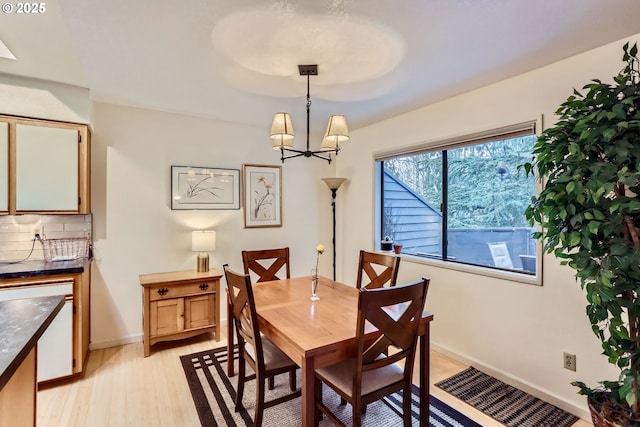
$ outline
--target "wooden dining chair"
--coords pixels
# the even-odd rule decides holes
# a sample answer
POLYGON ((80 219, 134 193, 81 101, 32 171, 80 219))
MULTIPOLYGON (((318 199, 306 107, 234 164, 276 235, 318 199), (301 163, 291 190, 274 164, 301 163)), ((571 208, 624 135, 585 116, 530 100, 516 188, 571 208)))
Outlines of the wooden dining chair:
MULTIPOLYGON (((228 294, 230 298, 238 345, 238 377, 235 409, 236 413, 243 408, 242 402, 244 389, 244 383, 256 379, 256 401, 253 426, 261 426, 262 422, 264 409, 268 408, 300 396, 301 390, 296 390, 296 370, 298 366, 266 337, 261 335, 259 331, 251 281, 249 275, 233 272, 226 263, 223 267, 228 287, 228 294), (266 380, 282 373, 289 373, 289 385, 292 393, 265 402, 265 388, 266 380), (247 363, 255 374, 246 375, 246 367, 247 363)), ((227 363, 233 363, 233 359, 229 359, 227 363)))
MULTIPOLYGON (((279 274, 283 278, 290 278, 289 248, 285 248, 254 250, 243 250, 242 255, 243 265, 245 274, 257 276, 254 282, 260 282, 280 279, 279 274)), ((227 298, 228 309, 227 324, 227 348, 229 361, 234 355, 234 341, 233 324, 229 308, 229 299, 227 298)), ((229 377, 235 376, 233 363, 228 363, 227 373, 229 377)), ((271 389, 273 385, 272 382, 269 383, 271 389)))
POLYGON ((314 412, 315 426, 319 424, 321 414, 326 415, 335 425, 345 426, 322 401, 322 384, 326 384, 352 406, 352 426, 361 427, 363 411, 366 405, 398 391, 402 391, 403 409, 402 415, 405 427, 412 425, 411 401, 412 397, 412 375, 417 344, 417 336, 429 284, 428 277, 415 282, 388 288, 362 289, 359 297, 356 336, 356 357, 315 371, 314 382, 316 400, 314 412), (374 338, 366 335, 365 325, 370 332, 371 325, 378 330, 374 338), (388 351, 392 345, 394 351, 388 351))
POLYGON ((400 257, 392 255, 383 254, 361 250, 359 257, 358 271, 356 283, 357 288, 362 288, 373 289, 382 287, 389 282, 389 286, 395 286, 399 269, 400 257), (366 276, 368 282, 363 285, 363 280, 366 276))
POLYGON ((258 276, 255 282, 260 282, 274 280, 278 280, 282 278, 290 278, 289 247, 284 248, 257 250, 248 251, 243 249, 242 253, 243 265, 245 274, 250 274, 254 273, 258 276))

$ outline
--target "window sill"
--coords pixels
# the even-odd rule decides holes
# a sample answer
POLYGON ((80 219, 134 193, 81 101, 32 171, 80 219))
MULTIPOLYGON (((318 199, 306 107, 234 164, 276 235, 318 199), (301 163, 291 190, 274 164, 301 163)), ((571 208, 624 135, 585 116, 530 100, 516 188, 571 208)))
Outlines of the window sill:
POLYGON ((512 271, 497 270, 495 269, 452 262, 406 254, 399 254, 404 261, 432 266, 445 269, 452 270, 478 275, 486 276, 509 281, 514 282, 522 283, 530 285, 542 286, 542 281, 541 274, 532 275, 528 274, 524 274, 512 271))

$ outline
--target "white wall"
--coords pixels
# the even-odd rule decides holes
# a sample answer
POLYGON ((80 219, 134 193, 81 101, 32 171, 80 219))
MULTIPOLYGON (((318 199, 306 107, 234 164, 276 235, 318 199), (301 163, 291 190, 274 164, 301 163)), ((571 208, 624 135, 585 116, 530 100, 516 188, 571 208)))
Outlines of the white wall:
POLYGON ((4 74, 0 74, 0 113, 3 114, 80 123, 89 123, 91 115, 91 106, 88 89, 65 84, 4 74))
MULTIPOLYGON (((593 386, 600 380, 617 378, 617 372, 608 365, 585 314, 585 299, 570 270, 560 266, 558 261, 547 254, 544 258, 543 287, 530 285, 450 270, 437 263, 427 263, 404 257, 399 271, 399 284, 426 275, 432 279, 426 307, 434 313, 432 344, 437 348, 479 367, 484 367, 518 385, 535 387, 534 392, 587 419, 585 399, 569 383, 574 380, 582 380, 593 386), (562 355, 564 351, 577 355, 577 373, 562 368, 562 355)), ((580 88, 594 77, 609 81, 623 66, 621 41, 481 89, 352 132, 351 140, 338 158, 337 175, 349 178, 349 184, 339 196, 340 216, 339 222, 344 233, 338 253, 343 253, 343 266, 356 265, 358 249, 374 247, 374 154, 397 148, 463 135, 538 118, 543 114, 547 125, 552 123, 557 106, 572 93, 574 87, 580 88)), ((355 271, 345 267, 343 277, 346 282, 355 280, 355 271)))
MULTIPOLYGON (((279 154, 272 150, 268 133, 270 117, 265 117, 265 127, 251 127, 211 120, 98 103, 93 108, 92 163, 92 210, 94 214, 94 250, 95 260, 92 272, 92 299, 91 326, 92 348, 104 347, 142 339, 142 291, 138 281, 138 274, 195 269, 197 255, 191 251, 191 231, 195 229, 215 229, 217 233, 217 250, 209 254, 211 266, 220 270, 225 262, 239 271, 242 267, 241 250, 287 246, 291 247, 292 275, 307 275, 315 262, 315 248, 323 235, 330 236, 330 192, 320 178, 334 175, 334 166, 316 159, 293 158, 282 165, 283 228, 243 229, 242 210, 174 211, 170 209, 170 169, 171 165, 200 166, 241 169, 242 163, 280 165, 279 154)), ((321 262, 321 272, 326 275, 331 275, 330 250, 321 262)), ((225 304, 221 304, 221 318, 226 319, 225 304)), ((330 237, 323 242, 330 249, 330 237)))

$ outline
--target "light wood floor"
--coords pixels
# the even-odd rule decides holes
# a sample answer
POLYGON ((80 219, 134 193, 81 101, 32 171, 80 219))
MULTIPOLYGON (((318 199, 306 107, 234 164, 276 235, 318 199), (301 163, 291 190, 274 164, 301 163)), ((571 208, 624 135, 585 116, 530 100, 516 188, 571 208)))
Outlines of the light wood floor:
MULTIPOLYGON (((67 384, 55 386, 39 391, 37 397, 37 427, 82 427, 167 426, 173 427, 200 426, 199 421, 178 356, 224 346, 224 341, 216 342, 205 335, 191 339, 154 345, 150 356, 144 359, 142 342, 90 352, 86 374, 83 378, 67 384)), ((430 388, 432 394, 463 413, 483 426, 490 427, 503 425, 434 387, 430 388)), ((431 367, 431 381, 437 382, 468 367, 432 350, 431 367)), ((572 427, 586 427, 592 424, 581 420, 572 427)))

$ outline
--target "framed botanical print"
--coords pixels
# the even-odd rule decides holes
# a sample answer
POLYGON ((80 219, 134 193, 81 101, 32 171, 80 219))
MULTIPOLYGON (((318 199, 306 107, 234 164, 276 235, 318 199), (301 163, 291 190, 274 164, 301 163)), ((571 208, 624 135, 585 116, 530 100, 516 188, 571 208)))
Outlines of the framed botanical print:
POLYGON ((244 228, 271 227, 278 227, 282 226, 282 201, 281 170, 281 166, 274 166, 245 164, 242 166, 243 174, 244 228))
POLYGON ((236 169, 226 169, 203 167, 171 166, 171 210, 191 210, 240 209, 240 171, 236 169))

